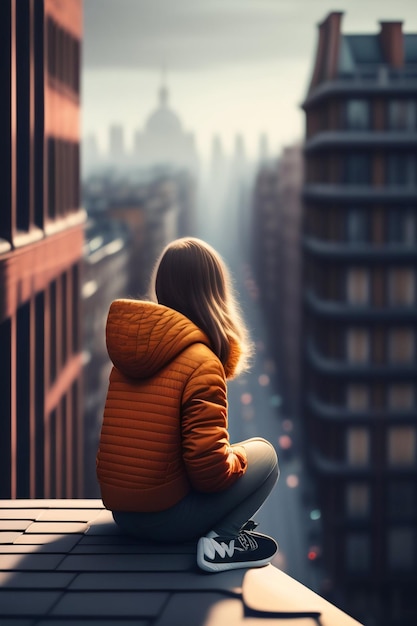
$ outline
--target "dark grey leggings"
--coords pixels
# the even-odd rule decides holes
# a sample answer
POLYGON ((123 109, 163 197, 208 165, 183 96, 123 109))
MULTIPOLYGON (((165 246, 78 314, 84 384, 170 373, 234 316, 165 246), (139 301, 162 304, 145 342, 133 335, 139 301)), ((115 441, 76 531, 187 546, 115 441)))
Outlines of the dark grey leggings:
POLYGON ((176 505, 166 510, 154 513, 113 512, 114 519, 123 532, 160 543, 181 542, 195 540, 213 530, 222 536, 232 537, 236 535, 244 524, 259 510, 274 486, 279 476, 278 460, 274 447, 263 438, 253 438, 239 443, 246 450, 248 461, 247 471, 228 489, 215 493, 204 493, 192 491, 176 505))

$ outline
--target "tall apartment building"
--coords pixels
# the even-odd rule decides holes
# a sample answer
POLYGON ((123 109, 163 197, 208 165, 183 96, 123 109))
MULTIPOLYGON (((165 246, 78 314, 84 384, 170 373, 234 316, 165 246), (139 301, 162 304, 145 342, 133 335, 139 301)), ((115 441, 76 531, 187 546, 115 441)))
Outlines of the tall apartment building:
MULTIPOLYGON (((278 308, 279 277, 278 254, 279 221, 278 212, 279 201, 278 192, 278 166, 275 161, 261 166, 256 175, 254 187, 252 207, 252 221, 250 229, 252 236, 251 244, 252 260, 256 277, 260 290, 261 300, 268 326, 274 326, 278 308)), ((275 335, 276 340, 280 337, 275 335)))
POLYGON ((0 286, 0 425, 0 498, 81 496, 82 460, 80 313, 80 262, 82 255, 84 213, 80 209, 79 184, 79 149, 81 0, 1 0, 0 5, 0 40, 2 44, 0 79, 2 105, 0 116, 0 286))
POLYGON ((324 565, 336 588, 343 591, 349 612, 369 624, 387 625, 416 623, 417 605, 415 590, 417 563, 417 85, 417 34, 404 34, 401 22, 381 22, 379 34, 344 35, 341 31, 342 13, 332 12, 320 26, 317 52, 311 83, 303 106, 306 118, 303 254, 304 280, 303 374, 304 414, 311 468, 317 480, 318 496, 322 512, 324 565))
POLYGON ((301 195, 303 180, 303 156, 302 147, 297 144, 285 148, 280 156, 278 168, 278 205, 277 209, 279 222, 277 243, 278 265, 278 285, 277 297, 278 313, 275 323, 275 334, 277 330, 281 337, 280 367, 284 390, 283 396, 284 404, 284 411, 291 417, 298 417, 299 413, 300 383, 300 339, 301 313, 300 309, 301 289, 301 248, 300 244, 302 208, 301 195))
POLYGON ((256 176, 253 198, 251 231, 254 269, 260 289, 262 305, 269 329, 272 350, 277 354, 283 390, 283 411, 291 417, 297 416, 299 411, 300 381, 300 371, 299 344, 300 338, 301 258, 300 247, 301 225, 301 192, 303 180, 303 148, 298 144, 285 147, 276 161, 262 164, 256 176))

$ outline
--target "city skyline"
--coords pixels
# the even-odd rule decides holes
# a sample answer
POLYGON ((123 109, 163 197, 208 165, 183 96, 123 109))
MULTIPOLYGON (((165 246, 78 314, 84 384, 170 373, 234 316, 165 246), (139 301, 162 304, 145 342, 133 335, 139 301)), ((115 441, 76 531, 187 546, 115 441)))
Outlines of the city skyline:
POLYGON ((232 152, 235 135, 243 134, 249 157, 257 156, 260 134, 267 133, 272 154, 278 154, 284 146, 302 140, 304 130, 301 106, 309 83, 318 37, 318 26, 332 9, 344 11, 342 31, 377 33, 380 20, 401 20, 405 33, 417 29, 417 18, 411 0, 400 0, 394 5, 387 1, 362 3, 357 0, 339 1, 337 7, 329 0, 282 2, 244 0, 240 1, 216 2, 181 0, 173 5, 162 0, 150 3, 145 0, 124 0, 116 5, 108 0, 85 0, 83 69, 82 82, 83 106, 82 133, 96 135, 100 149, 104 152, 108 149, 108 127, 114 124, 123 124, 128 150, 135 132, 143 128, 149 115, 155 110, 158 90, 165 70, 171 105, 186 129, 194 134, 197 150, 203 159, 210 155, 212 139, 215 134, 220 135, 226 152, 232 152))

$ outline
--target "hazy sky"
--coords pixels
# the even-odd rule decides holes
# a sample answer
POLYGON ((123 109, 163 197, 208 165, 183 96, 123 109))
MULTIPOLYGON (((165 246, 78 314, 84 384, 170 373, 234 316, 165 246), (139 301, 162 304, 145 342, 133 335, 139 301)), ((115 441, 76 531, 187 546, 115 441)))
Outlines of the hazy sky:
POLYGON ((165 67, 170 96, 170 104, 180 118, 185 130, 194 133, 198 150, 203 157, 209 153, 213 134, 220 134, 226 151, 231 151, 236 133, 244 134, 248 153, 256 153, 260 132, 268 135, 271 151, 276 154, 284 145, 302 139, 304 131, 304 116, 300 108, 310 79, 317 42, 317 26, 331 10, 343 11, 342 31, 346 33, 363 32, 378 33, 380 20, 402 20, 404 32, 417 32, 417 13, 415 0, 128 0, 84 0, 83 85, 83 133, 95 133, 103 150, 107 148, 108 126, 114 122, 125 127, 126 144, 131 145, 134 130, 143 128, 147 118, 156 106, 162 71, 165 67))

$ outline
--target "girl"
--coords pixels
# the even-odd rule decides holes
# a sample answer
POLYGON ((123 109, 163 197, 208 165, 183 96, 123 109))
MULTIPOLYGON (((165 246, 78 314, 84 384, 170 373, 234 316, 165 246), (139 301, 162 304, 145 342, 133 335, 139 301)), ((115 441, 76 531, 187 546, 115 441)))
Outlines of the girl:
POLYGON ((259 437, 231 445, 227 428, 228 414, 226 381, 247 368, 252 347, 235 299, 227 269, 220 256, 211 246, 196 238, 183 238, 174 241, 165 248, 156 266, 152 281, 153 301, 117 300, 111 304, 106 327, 107 350, 114 366, 111 373, 97 457, 97 473, 104 505, 112 511, 114 520, 124 532, 155 542, 180 542, 197 539, 197 562, 200 568, 213 572, 242 567, 258 567, 269 563, 277 550, 277 543, 270 537, 254 532, 255 525, 250 519, 263 503, 276 483, 279 473, 276 453, 271 444, 259 437))

